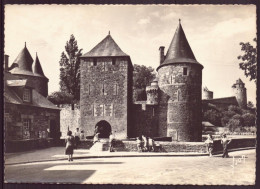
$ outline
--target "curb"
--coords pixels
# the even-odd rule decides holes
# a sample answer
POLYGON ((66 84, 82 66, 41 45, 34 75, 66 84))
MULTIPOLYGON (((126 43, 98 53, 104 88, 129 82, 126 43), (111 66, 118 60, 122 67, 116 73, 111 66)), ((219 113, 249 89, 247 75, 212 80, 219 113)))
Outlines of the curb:
MULTIPOLYGON (((208 156, 208 153, 201 153, 195 154, 197 153, 188 154, 182 153, 184 154, 175 154, 159 153, 155 155, 144 154, 136 155, 111 155, 107 156, 103 155, 94 155, 78 157, 74 157, 73 159, 82 159, 101 158, 116 158, 120 157, 124 158, 125 157, 189 157, 204 156, 208 156)), ((52 159, 40 160, 25 162, 9 163, 4 164, 6 165, 12 165, 25 164, 41 162, 54 161, 58 161, 67 160, 67 158, 61 158, 57 159, 52 159)), ((229 152, 240 151, 253 149, 257 149, 254 147, 248 147, 246 148, 230 149, 229 152)), ((214 152, 213 155, 218 155, 224 153, 221 151, 216 151, 218 152, 214 152)))

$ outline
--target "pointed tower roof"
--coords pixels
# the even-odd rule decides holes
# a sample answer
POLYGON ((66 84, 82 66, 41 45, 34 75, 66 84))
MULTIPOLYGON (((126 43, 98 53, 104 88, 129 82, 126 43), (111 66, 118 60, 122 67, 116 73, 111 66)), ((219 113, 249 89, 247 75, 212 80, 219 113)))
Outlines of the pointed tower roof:
POLYGON ((174 63, 198 63, 194 55, 188 42, 181 24, 180 19, 179 18, 179 24, 176 30, 173 38, 170 45, 165 57, 165 59, 162 63, 161 65, 169 64, 174 63))
POLYGON ((34 62, 33 65, 33 73, 38 76, 44 76, 45 78, 45 76, 42 69, 39 59, 37 54, 36 52, 36 57, 34 62))
POLYGON ((83 57, 103 57, 120 56, 129 56, 120 49, 120 48, 113 39, 110 34, 110 31, 109 34, 98 44, 90 51, 82 56, 83 57))
POLYGON ((236 84, 244 84, 242 80, 239 78, 236 82, 236 84))
POLYGON ((26 46, 26 42, 25 41, 25 46, 14 61, 14 63, 17 63, 18 65, 18 69, 21 70, 28 71, 32 71, 32 66, 33 60, 26 46))

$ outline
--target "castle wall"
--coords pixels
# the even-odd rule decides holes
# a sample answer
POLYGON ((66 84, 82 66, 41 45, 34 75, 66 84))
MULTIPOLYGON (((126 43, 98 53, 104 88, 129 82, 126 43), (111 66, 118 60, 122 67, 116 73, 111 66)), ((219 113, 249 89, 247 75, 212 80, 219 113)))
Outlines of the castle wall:
POLYGON ((160 87, 159 96, 159 136, 169 136, 173 137, 173 140, 184 141, 201 141, 202 128, 201 121, 202 123, 201 94, 202 72, 202 66, 198 64, 180 63, 182 64, 173 64, 161 67, 158 71, 159 83, 159 89, 160 87), (187 70, 187 75, 182 74, 185 67, 187 70))
POLYGON ((81 60, 81 81, 80 96, 81 94, 80 103, 80 118, 81 116, 80 130, 84 130, 86 136, 90 136, 94 134, 95 125, 100 121, 103 120, 107 121, 111 126, 112 131, 114 134, 115 138, 126 138, 129 131, 127 127, 129 123, 129 119, 128 115, 129 109, 129 101, 132 95, 130 89, 129 85, 131 84, 129 77, 131 74, 130 63, 129 57, 122 57, 120 58, 99 58, 95 59, 91 58, 85 58, 81 60))
POLYGON ((18 78, 23 79, 28 79, 28 85, 34 88, 34 89, 45 97, 49 96, 48 95, 48 79, 43 77, 27 75, 14 74, 12 75, 16 75, 18 78))
POLYGON ((148 105, 144 103, 140 104, 133 104, 132 114, 133 122, 133 137, 137 137, 143 135, 150 137, 157 137, 158 135, 158 107, 155 105, 148 105))
POLYGON ((233 88, 233 93, 237 100, 238 104, 240 107, 245 109, 246 107, 247 109, 247 92, 246 88, 242 87, 239 87, 237 84, 235 88, 233 88))
POLYGON ((24 105, 20 105, 5 103, 4 111, 5 135, 5 140, 15 140, 34 139, 51 137, 56 136, 55 139, 59 139, 60 111, 58 110, 54 110, 50 109, 24 105), (52 136, 50 136, 50 127, 52 123, 54 127, 52 131, 54 132, 52 136), (29 120, 30 125, 25 127, 25 120, 29 120))

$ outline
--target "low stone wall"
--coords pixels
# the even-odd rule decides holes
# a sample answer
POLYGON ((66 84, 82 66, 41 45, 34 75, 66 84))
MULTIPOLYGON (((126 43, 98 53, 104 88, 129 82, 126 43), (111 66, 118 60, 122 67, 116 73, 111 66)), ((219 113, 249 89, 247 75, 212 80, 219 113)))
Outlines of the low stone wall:
POLYGON ((50 147, 54 146, 53 145, 53 140, 52 138, 48 138, 46 139, 41 139, 23 140, 19 140, 5 141, 5 151, 6 153, 10 153, 26 151, 40 149, 50 147))
MULTIPOLYGON (((203 153, 207 153, 207 146, 205 143, 201 142, 168 142, 156 141, 155 151, 160 152, 192 152, 203 153)), ((243 139, 232 139, 232 141, 229 146, 229 149, 234 149, 250 147, 255 147, 256 145, 256 139, 250 138, 245 138, 243 139)), ((116 140, 114 144, 114 147, 115 151, 125 151, 123 152, 137 151, 137 146, 135 141, 124 141, 116 140)), ((214 143, 214 149, 213 153, 218 153, 222 151, 223 149, 220 140, 215 140, 214 143)), ((91 148, 93 144, 92 140, 88 140, 86 141, 82 141, 79 147, 80 148, 86 149, 90 149, 91 148)))

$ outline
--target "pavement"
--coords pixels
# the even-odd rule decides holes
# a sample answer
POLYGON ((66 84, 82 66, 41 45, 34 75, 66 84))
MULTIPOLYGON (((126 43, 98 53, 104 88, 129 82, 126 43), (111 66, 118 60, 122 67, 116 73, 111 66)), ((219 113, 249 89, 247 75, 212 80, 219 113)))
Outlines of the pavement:
MULTIPOLYGON (((6 154, 5 175, 5 183, 66 183, 89 184, 159 184, 166 185, 173 184, 175 185, 180 184, 184 185, 188 184, 193 185, 255 185, 255 175, 256 149, 230 152, 230 158, 221 158, 221 154, 215 155, 211 158, 206 156, 162 156, 166 154, 159 156, 152 156, 152 152, 149 157, 138 156, 134 158, 125 156, 109 158, 101 158, 97 156, 94 158, 76 158, 71 162, 64 160, 58 160, 64 153, 64 148, 49 148, 35 151, 17 154, 6 154), (32 160, 43 160, 54 159, 55 161, 32 162, 32 160), (24 161, 28 163, 16 163, 24 161), (15 164, 9 164, 13 162, 15 164)), ((82 157, 87 156, 91 157, 90 154, 86 154, 87 151, 76 150, 75 154, 82 155, 82 157)), ((109 154, 107 151, 101 154, 109 154)), ((141 153, 140 155, 145 154, 149 153, 141 153)), ((128 154, 129 152, 124 152, 128 154)))
MULTIPOLYGON (((63 147, 52 147, 50 148, 30 151, 15 153, 5 153, 5 165, 20 164, 38 162, 50 161, 54 161, 67 160, 68 156, 66 155, 65 154, 65 148, 63 147)), ((154 157, 187 156, 208 156, 208 153, 185 152, 110 152, 106 151, 100 152, 91 152, 90 150, 82 149, 75 149, 74 151, 73 158, 76 159, 99 158, 105 158, 128 157, 154 157)), ((245 148, 241 149, 229 150, 230 151, 237 151, 251 149, 253 148, 245 148)), ((214 154, 220 154, 223 152, 217 152, 214 154)))

